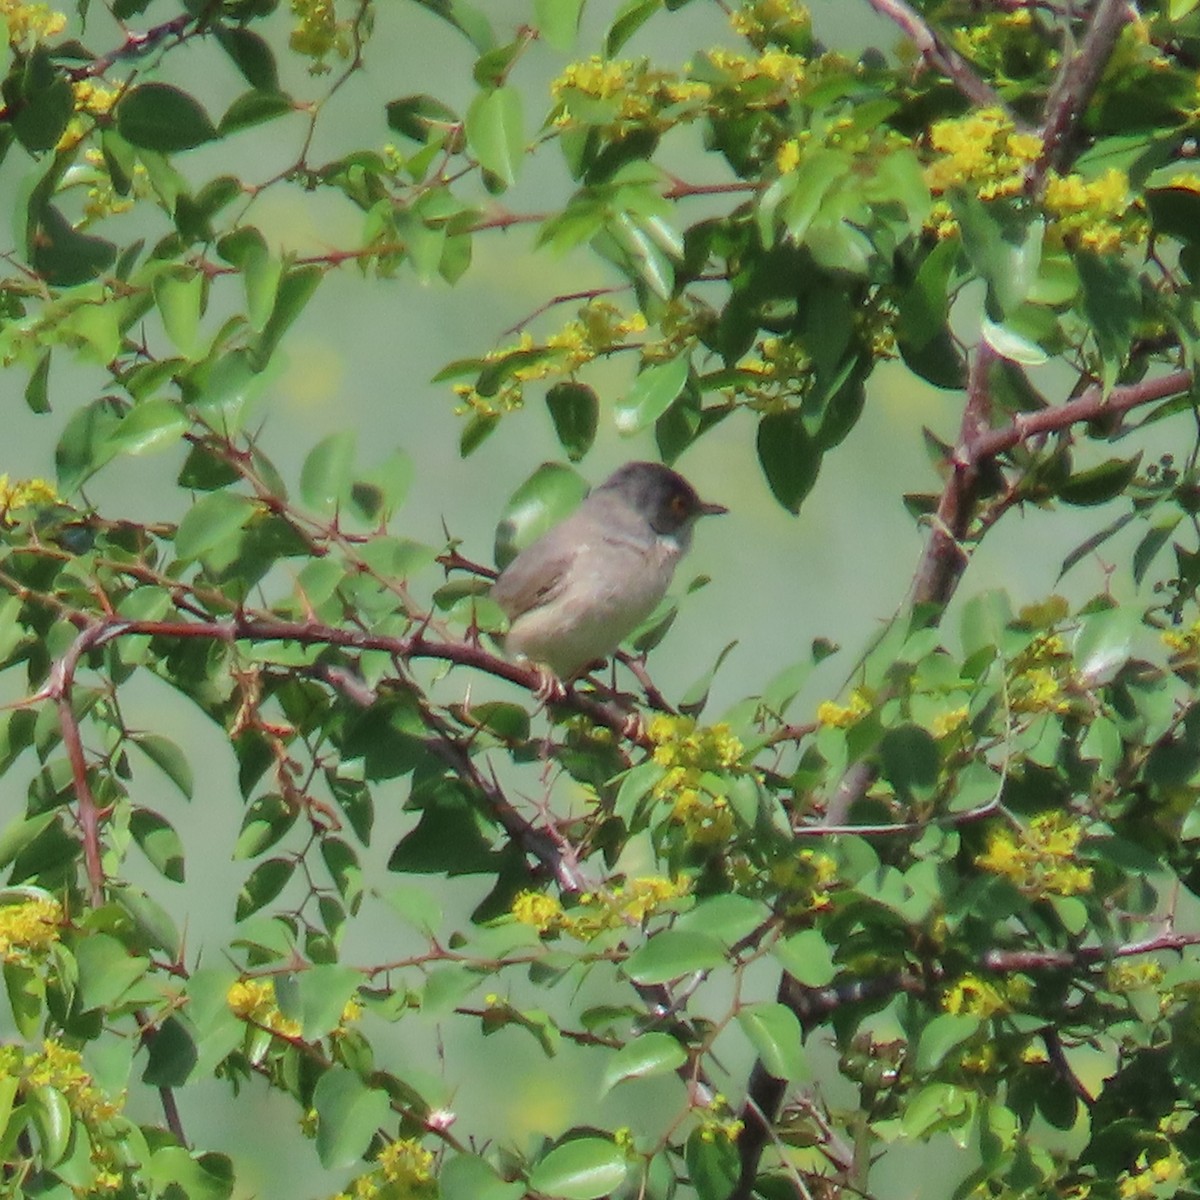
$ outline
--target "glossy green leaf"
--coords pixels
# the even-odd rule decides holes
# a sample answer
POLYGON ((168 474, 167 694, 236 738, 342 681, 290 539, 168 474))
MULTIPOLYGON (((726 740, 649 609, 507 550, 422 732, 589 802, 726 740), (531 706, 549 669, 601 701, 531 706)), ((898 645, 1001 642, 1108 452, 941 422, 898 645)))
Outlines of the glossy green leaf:
POLYGON ((548 463, 538 468, 511 496, 498 524, 495 538, 494 555, 498 567, 503 568, 519 551, 533 542, 576 508, 587 492, 587 484, 575 471, 560 464, 548 463))
MULTIPOLYGON (((186 798, 190 799, 193 794, 194 784, 192 771, 186 756, 180 746, 171 739, 159 734, 138 733, 130 735, 130 740, 164 773, 186 798)), ((150 615, 149 607, 152 603, 157 610, 161 608, 166 598, 160 590, 142 589, 144 593, 141 612, 135 613, 122 608, 123 615, 129 616, 150 615)))
POLYGON ((153 1034, 147 1038, 148 1059, 141 1080, 151 1086, 163 1088, 181 1087, 187 1082, 198 1060, 197 1047, 186 1024, 175 1016, 170 1016, 153 1030, 153 1034))
POLYGON ((239 892, 236 903, 235 918, 240 922, 279 896, 294 874, 296 865, 294 859, 274 858, 263 862, 254 868, 239 892))
POLYGON ((130 410, 109 434, 109 448, 113 454, 141 455, 170 448, 181 440, 189 425, 188 419, 177 404, 164 398, 154 398, 145 401, 130 410))
POLYGON ((690 368, 689 360, 684 354, 663 363, 656 363, 646 367, 640 372, 626 397, 614 406, 614 418, 618 431, 625 435, 633 434, 653 424, 678 397, 686 384, 690 368))
POLYGON ((298 806, 287 803, 279 793, 267 792, 255 797, 247 808, 233 854, 236 859, 254 858, 278 842, 293 826, 299 814, 298 806))
POLYGON ((645 985, 668 982, 686 975, 719 967, 725 962, 725 949, 717 939, 698 932, 681 932, 667 930, 657 934, 634 952, 625 963, 625 973, 637 983, 645 985))
POLYGON ((30 231, 29 257, 34 268, 46 283, 62 287, 68 287, 88 282, 110 268, 116 259, 116 247, 111 241, 77 231, 54 205, 47 204, 38 210, 37 219, 31 222, 30 231))
POLYGON ((303 1038, 310 1042, 324 1037, 339 1026, 347 1003, 353 998, 364 981, 364 974, 355 968, 334 964, 313 966, 298 976, 299 1010, 303 1038))
POLYGON ((617 1190, 624 1181, 627 1171, 625 1153, 609 1140, 593 1137, 581 1137, 560 1143, 534 1165, 529 1177, 529 1186, 537 1193, 560 1200, 596 1200, 617 1190))
POLYGON ((1140 465, 1142 455, 1138 454, 1129 459, 1112 458, 1094 467, 1074 474, 1057 488, 1058 497, 1066 503, 1078 506, 1089 506, 1104 503, 1121 494, 1136 475, 1140 465))
POLYGON ((546 401, 558 439, 572 462, 579 462, 592 446, 598 428, 599 410, 599 399, 592 387, 571 381, 554 384, 547 392, 546 401))
POLYGON ((251 363, 255 370, 262 370, 270 359, 283 335, 300 314, 314 293, 323 276, 322 268, 315 266, 303 266, 290 269, 282 277, 275 295, 275 301, 262 333, 252 352, 251 363))
POLYGON ((809 1075, 803 1047, 803 1033, 798 1018, 786 1005, 779 1003, 760 1003, 743 1006, 737 1013, 738 1024, 754 1047, 765 1070, 775 1078, 796 1082, 806 1079, 809 1075))
POLYGON ((342 501, 349 491, 354 464, 357 436, 353 429, 344 429, 328 436, 316 445, 307 455, 301 470, 300 483, 301 494, 307 506, 319 512, 330 512, 342 501))
POLYGON ((68 1150, 72 1129, 73 1117, 66 1097, 55 1087, 45 1084, 31 1089, 27 1100, 29 1112, 36 1130, 42 1159, 49 1168, 61 1162, 68 1150))
POLYGON ((185 357, 191 357, 196 351, 200 319, 204 303, 206 285, 204 277, 200 272, 180 269, 156 275, 153 285, 153 294, 168 336, 177 351, 185 357))
POLYGON ((81 1007, 86 1010, 108 1008, 117 1002, 147 972, 149 960, 131 954, 119 940, 105 933, 90 932, 73 948, 79 971, 78 991, 81 1007))
POLYGON ((815 484, 821 463, 821 453, 816 443, 806 430, 801 413, 797 409, 766 415, 758 424, 757 447, 759 460, 771 490, 778 502, 793 514, 798 513, 804 499, 815 484))
POLYGON ((609 1056, 605 1066, 601 1090, 607 1092, 619 1083, 629 1079, 650 1077, 674 1072, 687 1062, 687 1052, 677 1039, 666 1033, 651 1031, 638 1036, 609 1056))
POLYGON ((792 977, 807 987, 824 987, 832 983, 836 975, 836 969, 829 945, 818 929, 807 929, 779 940, 772 946, 771 954, 792 977))
POLYGON ((175 882, 182 882, 184 878, 184 847, 179 835, 170 823, 158 813, 145 808, 135 808, 130 818, 130 832, 148 859, 164 877, 175 882))
POLYGON ((277 91, 252 90, 235 99, 229 106, 219 121, 218 132, 221 137, 267 122, 296 111, 298 105, 287 95, 277 91))
POLYGON ((362 1157, 375 1133, 389 1119, 390 1107, 387 1093, 377 1088, 368 1088, 355 1073, 341 1066, 332 1066, 322 1074, 313 1093, 312 1106, 317 1115, 316 1147, 319 1160, 326 1169, 342 1169, 352 1166, 362 1157))
POLYGON ((651 16, 663 7, 662 0, 626 0, 618 12, 605 38, 604 51, 606 56, 611 57, 617 55, 621 48, 651 16))
POLYGON ((724 1136, 705 1137, 702 1129, 696 1128, 689 1134, 685 1147, 685 1159, 691 1184, 699 1200, 728 1200, 738 1179, 739 1167, 737 1147, 734 1141, 724 1136))
POLYGON ((435 97, 423 94, 404 96, 386 104, 386 117, 389 128, 420 144, 425 144, 436 131, 450 128, 458 124, 460 119, 454 111, 435 97))
POLYGON ((27 406, 35 413, 43 414, 50 411, 49 394, 49 376, 51 361, 51 353, 48 349, 40 357, 31 374, 24 393, 27 406))
POLYGON ((521 96, 515 87, 503 86, 493 90, 480 92, 471 103, 465 115, 464 127, 469 147, 482 167, 510 187, 514 184, 522 166, 526 147, 521 96))
POLYGON ((40 972, 9 958, 3 965, 3 978, 13 1022, 19 1035, 28 1041, 34 1040, 41 1031, 44 1017, 45 985, 40 972))
POLYGON ((445 1158, 438 1175, 438 1188, 440 1200, 520 1200, 525 1192, 524 1184, 518 1180, 510 1181, 504 1180, 483 1157, 474 1154, 458 1153, 445 1158))
POLYGON ((937 1015, 922 1029, 917 1045, 915 1060, 916 1071, 923 1074, 935 1070, 947 1056, 974 1035, 980 1029, 980 1018, 968 1014, 943 1012, 937 1015))
POLYGON ((230 26, 218 25, 212 30, 217 41, 246 80, 253 88, 268 92, 277 91, 279 86, 278 72, 273 51, 265 39, 250 29, 239 25, 230 26))
POLYGON ((534 0, 534 11, 539 31, 549 45, 565 54, 574 44, 578 29, 584 0, 534 0))
POLYGON ((176 87, 161 83, 145 83, 126 91, 116 109, 117 128, 122 137, 132 145, 168 154, 193 148, 217 137, 217 131, 204 109, 193 97, 176 87))
POLYGON ((199 558, 222 545, 241 531, 255 514, 255 506, 248 498, 228 492, 215 492, 201 498, 185 514, 176 533, 175 546, 179 557, 184 559, 199 558))

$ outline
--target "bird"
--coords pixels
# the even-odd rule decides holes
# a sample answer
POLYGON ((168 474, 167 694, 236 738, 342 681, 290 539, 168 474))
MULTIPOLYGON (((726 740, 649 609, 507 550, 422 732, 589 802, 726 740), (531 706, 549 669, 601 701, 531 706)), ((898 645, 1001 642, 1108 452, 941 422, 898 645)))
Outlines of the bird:
POLYGON ((504 643, 507 653, 531 662, 560 682, 571 681, 596 661, 606 659, 631 632, 650 615, 666 593, 678 562, 690 547, 695 523, 700 516, 727 513, 727 507, 703 501, 684 477, 658 462, 638 461, 625 464, 590 492, 576 511, 520 552, 501 572, 490 593, 510 622, 504 643))

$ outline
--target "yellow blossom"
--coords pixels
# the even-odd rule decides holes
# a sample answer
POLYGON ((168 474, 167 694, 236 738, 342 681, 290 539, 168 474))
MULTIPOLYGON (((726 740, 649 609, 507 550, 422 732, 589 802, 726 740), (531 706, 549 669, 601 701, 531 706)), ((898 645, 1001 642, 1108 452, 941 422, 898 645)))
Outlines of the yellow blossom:
POLYGON ((30 952, 35 953, 45 950, 58 941, 65 916, 61 903, 51 897, 29 899, 21 903, 0 907, 0 959, 6 962, 22 962, 30 952))
POLYGON ((775 161, 777 169, 781 175, 787 174, 795 170, 799 164, 801 156, 799 140, 792 138, 784 142, 776 152, 775 161))
POLYGON ((935 739, 943 739, 961 728, 968 718, 968 709, 965 705, 951 710, 937 714, 933 719, 930 726, 930 731, 935 739))
POLYGON ((556 898, 541 893, 530 891, 523 891, 514 900, 511 907, 512 914, 519 922, 533 927, 543 934, 560 922, 563 912, 561 905, 556 898))
POLYGON ((42 478, 34 478, 10 482, 7 474, 0 474, 0 510, 11 511, 33 506, 58 503, 60 499, 53 484, 42 478))
POLYGON ((848 728, 856 724, 871 711, 871 704, 865 693, 860 689, 856 689, 851 693, 849 705, 842 706, 828 700, 818 705, 816 717, 819 724, 836 728, 848 728))
POLYGON ((976 866, 1005 878, 1026 894, 1037 897, 1049 895, 1069 896, 1090 890, 1093 882, 1093 871, 1072 861, 1083 837, 1083 829, 1076 818, 1066 813, 1055 811, 1038 815, 1020 832, 1004 825, 994 828, 989 835, 985 852, 976 858, 976 866))

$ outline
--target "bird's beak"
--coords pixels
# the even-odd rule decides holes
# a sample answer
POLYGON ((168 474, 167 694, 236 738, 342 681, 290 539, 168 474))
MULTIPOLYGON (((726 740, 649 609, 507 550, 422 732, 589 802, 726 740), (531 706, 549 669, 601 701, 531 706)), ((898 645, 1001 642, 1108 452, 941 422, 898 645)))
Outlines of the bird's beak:
POLYGON ((701 501, 698 506, 698 513, 701 515, 718 515, 728 513, 728 508, 720 504, 701 501))

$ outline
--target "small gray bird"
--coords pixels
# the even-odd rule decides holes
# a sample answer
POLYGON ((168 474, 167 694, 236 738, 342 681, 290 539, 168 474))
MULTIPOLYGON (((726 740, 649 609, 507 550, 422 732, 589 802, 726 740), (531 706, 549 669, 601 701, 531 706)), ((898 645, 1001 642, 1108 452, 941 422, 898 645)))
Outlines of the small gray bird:
POLYGON ((502 572, 490 594, 510 618, 506 649, 547 668, 562 681, 571 679, 591 663, 606 657, 652 612, 666 592, 678 561, 689 550, 696 518, 728 511, 722 505, 703 502, 685 479, 660 463, 631 461, 593 490, 573 514, 522 551, 502 572))

